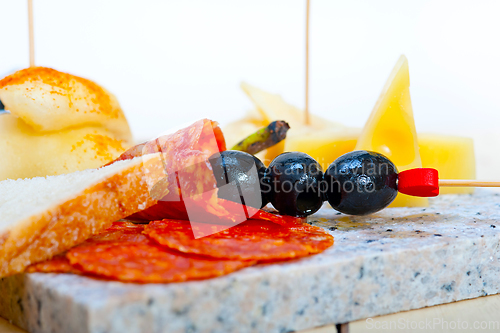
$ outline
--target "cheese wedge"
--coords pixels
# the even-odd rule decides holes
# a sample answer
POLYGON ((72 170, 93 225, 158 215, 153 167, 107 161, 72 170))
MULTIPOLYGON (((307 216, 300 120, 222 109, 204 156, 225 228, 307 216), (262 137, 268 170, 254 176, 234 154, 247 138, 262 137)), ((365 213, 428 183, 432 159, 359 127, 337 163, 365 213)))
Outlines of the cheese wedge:
MULTIPOLYGON (((396 162, 400 171, 410 168, 423 166, 437 169, 441 179, 475 179, 476 171, 473 141, 469 138, 439 134, 425 133, 418 135, 418 148, 415 148, 416 137, 409 90, 408 62, 403 56, 387 83, 374 111, 382 112, 384 104, 388 115, 372 115, 365 129, 351 128, 321 118, 313 115, 312 126, 304 126, 303 121, 303 114, 301 110, 285 102, 280 96, 269 93, 244 83, 242 87, 255 103, 257 109, 250 111, 241 119, 228 125, 223 129, 229 148, 258 129, 267 125, 271 120, 286 119, 292 126, 285 141, 256 155, 266 164, 283 151, 300 151, 308 154, 318 161, 325 170, 336 159, 343 154, 359 148, 358 141, 362 134, 365 135, 363 146, 373 150, 379 150, 396 162), (395 109, 400 111, 395 115, 391 113, 395 109), (377 135, 373 141, 371 135, 377 135)), ((417 206, 426 204, 426 199, 422 199, 400 195, 392 205, 403 205, 417 206)), ((440 194, 457 193, 471 193, 474 188, 441 188, 440 194)))
MULTIPOLYGON (((438 170, 440 179, 476 179, 476 166, 473 140, 471 138, 456 136, 431 133, 419 133, 419 140, 420 154, 423 167, 434 168, 438 170)), ((440 187, 440 194, 468 194, 474 192, 474 187, 440 187)))
MULTIPOLYGON (((414 120, 409 88, 410 84, 408 62, 406 57, 402 55, 393 69, 371 114, 362 131, 355 148, 357 150, 367 150, 381 153, 388 157, 396 166, 399 172, 413 168, 419 168, 423 166, 419 152, 418 141, 414 120)), ((408 207, 417 206, 428 206, 428 198, 413 197, 399 193, 390 207, 404 206, 408 207)))
MULTIPOLYGON (((473 140, 471 138, 433 133, 418 133, 418 140, 419 150, 423 168, 434 168, 438 170, 440 179, 476 179, 476 166, 473 140)), ((336 135, 324 136, 320 133, 311 133, 307 136, 301 137, 287 138, 285 144, 285 151, 300 151, 308 154, 318 161, 324 170, 337 158, 347 152, 355 150, 357 142, 361 130, 356 128, 338 132, 336 135)), ((439 194, 468 194, 474 192, 474 188, 468 187, 442 187, 439 194)))

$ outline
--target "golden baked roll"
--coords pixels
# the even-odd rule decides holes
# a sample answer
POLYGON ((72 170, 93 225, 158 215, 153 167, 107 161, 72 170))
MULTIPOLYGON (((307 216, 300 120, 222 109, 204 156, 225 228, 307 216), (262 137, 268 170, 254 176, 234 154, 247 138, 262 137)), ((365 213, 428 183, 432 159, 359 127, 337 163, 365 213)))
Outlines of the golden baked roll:
POLYGON ((62 174, 101 166, 116 158, 133 143, 130 128, 115 96, 92 81, 44 67, 34 67, 21 70, 0 80, 0 99, 10 113, 0 114, 0 153, 2 160, 0 167, 0 180, 62 174))

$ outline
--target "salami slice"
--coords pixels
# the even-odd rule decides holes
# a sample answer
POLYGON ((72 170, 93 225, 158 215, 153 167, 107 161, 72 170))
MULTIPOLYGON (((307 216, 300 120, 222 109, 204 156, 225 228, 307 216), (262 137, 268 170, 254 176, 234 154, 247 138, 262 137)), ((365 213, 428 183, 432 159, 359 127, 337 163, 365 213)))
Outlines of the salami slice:
POLYGON ((147 283, 157 283, 178 282, 197 279, 204 279, 224 275, 255 263, 250 262, 231 260, 221 260, 177 253, 156 245, 124 242, 117 243, 97 244, 93 246, 76 247, 68 251, 67 256, 72 266, 78 267, 87 273, 107 278, 126 282, 147 283))
POLYGON ((67 253, 56 256, 50 260, 32 265, 28 268, 27 272, 61 273, 68 273, 89 275, 126 282, 149 283, 156 283, 177 282, 195 279, 201 279, 224 275, 245 267, 255 264, 255 261, 223 260, 195 255, 187 255, 159 245, 143 233, 144 225, 127 222, 114 222, 106 231, 94 236, 83 243, 71 249, 67 253))
POLYGON ((83 271, 72 266, 64 253, 59 255, 55 256, 51 259, 38 263, 30 265, 26 270, 26 272, 31 273, 37 272, 46 273, 66 273, 79 274, 83 274, 83 271))
POLYGON ((102 232, 90 238, 83 243, 77 246, 85 246, 104 243, 115 242, 123 242, 142 243, 146 244, 150 243, 150 239, 145 235, 143 234, 144 226, 143 224, 136 224, 129 222, 121 221, 117 221, 112 224, 109 228, 102 232))
MULTIPOLYGON (((151 243, 150 238, 143 234, 144 225, 127 222, 118 221, 113 223, 108 229, 90 238, 78 246, 88 246, 105 243, 116 242, 151 243)), ((66 252, 55 256, 48 260, 38 263, 29 266, 26 271, 30 273, 36 272, 51 273, 65 273, 82 274, 85 272, 76 267, 72 266, 66 256, 66 252)))
POLYGON ((333 237, 320 228, 304 224, 294 224, 290 227, 263 220, 249 220, 238 225, 203 238, 195 239, 193 229, 188 221, 166 219, 159 221, 154 221, 145 227, 145 233, 160 244, 182 252, 207 256, 223 259, 244 260, 273 261, 303 257, 312 254, 322 252, 333 244, 333 237))

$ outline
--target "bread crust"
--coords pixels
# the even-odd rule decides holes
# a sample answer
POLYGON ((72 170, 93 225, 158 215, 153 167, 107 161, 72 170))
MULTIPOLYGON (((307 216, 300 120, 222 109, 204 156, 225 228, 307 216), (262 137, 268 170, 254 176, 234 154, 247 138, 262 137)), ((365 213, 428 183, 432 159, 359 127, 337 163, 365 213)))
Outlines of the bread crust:
POLYGON ((42 214, 33 216, 19 223, 8 233, 4 243, 0 250, 0 277, 6 276, 21 272, 30 264, 42 261, 66 250, 108 227, 112 222, 154 205, 157 201, 150 197, 147 181, 151 183, 151 175, 161 175, 162 166, 148 162, 146 168, 141 158, 138 158, 136 162, 96 184, 86 189, 75 197, 54 206, 42 214))

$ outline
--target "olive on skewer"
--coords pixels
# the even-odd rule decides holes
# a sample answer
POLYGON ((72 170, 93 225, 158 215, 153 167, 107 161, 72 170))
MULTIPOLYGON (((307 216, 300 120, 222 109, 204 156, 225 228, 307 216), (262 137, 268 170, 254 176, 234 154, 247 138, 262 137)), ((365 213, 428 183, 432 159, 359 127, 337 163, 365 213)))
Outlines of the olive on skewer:
POLYGON ((224 199, 256 208, 263 208, 269 201, 266 192, 267 188, 264 188, 266 181, 265 179, 266 167, 259 159, 252 155, 241 151, 231 150, 227 150, 216 154, 209 159, 216 181, 218 189, 218 197, 224 199))
POLYGON ((323 174, 322 169, 318 162, 308 155, 300 152, 287 152, 279 155, 271 162, 268 168, 267 175, 269 179, 270 189, 270 201, 275 208, 282 214, 301 217, 304 217, 312 214, 320 209, 324 201, 323 194, 324 190, 321 188, 323 184, 323 174))
POLYGON ((307 154, 299 152, 289 152, 281 154, 272 161, 267 169, 259 159, 252 155, 239 151, 228 150, 216 155, 209 159, 217 182, 218 197, 260 209, 270 201, 280 214, 301 217, 309 216, 320 209, 324 201, 328 200, 333 208, 343 213, 355 215, 363 215, 373 213, 386 207, 393 201, 397 194, 397 170, 393 163, 381 154, 364 151, 356 151, 343 155, 333 162, 324 174, 319 163, 307 154))
POLYGON ((374 152, 361 150, 344 154, 332 162, 324 174, 319 163, 307 154, 299 152, 289 152, 279 155, 272 161, 267 169, 261 161, 252 155, 238 151, 225 151, 210 160, 219 190, 219 197, 257 208, 262 208, 270 201, 280 214, 303 217, 313 214, 321 208, 323 201, 327 200, 334 209, 345 214, 358 215, 370 214, 386 208, 396 197, 398 192, 412 196, 431 197, 439 195, 439 186, 455 186, 500 187, 500 182, 485 182, 470 180, 439 180, 437 170, 430 168, 417 168, 399 172, 394 164, 384 155, 374 152), (234 186, 224 186, 230 184, 234 186))
POLYGON ((324 180, 327 188, 326 193, 328 201, 333 208, 345 214, 358 215, 364 215, 376 212, 388 206, 396 197, 398 192, 397 187, 397 183, 398 173, 395 165, 383 155, 378 153, 366 151, 354 151, 343 155, 332 163, 324 174, 324 180))

